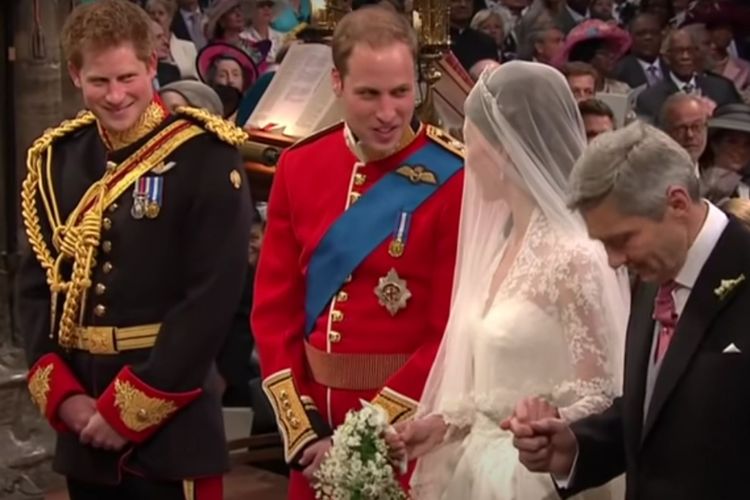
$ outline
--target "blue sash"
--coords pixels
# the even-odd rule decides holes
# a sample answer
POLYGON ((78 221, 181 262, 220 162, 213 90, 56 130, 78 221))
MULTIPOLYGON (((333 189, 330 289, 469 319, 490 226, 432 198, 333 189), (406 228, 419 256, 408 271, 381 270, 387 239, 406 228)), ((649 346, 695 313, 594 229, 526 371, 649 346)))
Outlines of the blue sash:
POLYGON ((412 166, 423 165, 435 174, 437 183, 433 184, 424 182, 414 183, 407 177, 393 171, 387 174, 366 192, 330 226, 311 256, 306 278, 305 321, 305 334, 310 335, 317 319, 354 270, 369 255, 393 232, 394 222, 402 212, 413 212, 455 174, 463 167, 463 159, 435 143, 429 142, 405 160, 402 164, 412 166))

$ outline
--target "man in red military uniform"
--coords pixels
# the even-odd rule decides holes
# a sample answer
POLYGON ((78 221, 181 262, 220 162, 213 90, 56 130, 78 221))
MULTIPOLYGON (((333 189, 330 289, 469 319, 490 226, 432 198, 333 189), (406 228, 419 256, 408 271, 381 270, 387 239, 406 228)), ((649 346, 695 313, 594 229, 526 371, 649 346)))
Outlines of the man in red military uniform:
POLYGON ((265 390, 275 411, 292 471, 288 498, 313 498, 310 480, 331 445, 332 430, 342 423, 348 410, 361 408, 360 399, 373 401, 386 409, 393 423, 412 418, 448 319, 455 260, 462 186, 463 146, 437 129, 414 119, 415 33, 397 13, 381 7, 367 7, 344 16, 333 36, 334 88, 343 105, 345 122, 290 147, 280 160, 270 198, 267 229, 257 275, 252 324, 259 351, 265 390))

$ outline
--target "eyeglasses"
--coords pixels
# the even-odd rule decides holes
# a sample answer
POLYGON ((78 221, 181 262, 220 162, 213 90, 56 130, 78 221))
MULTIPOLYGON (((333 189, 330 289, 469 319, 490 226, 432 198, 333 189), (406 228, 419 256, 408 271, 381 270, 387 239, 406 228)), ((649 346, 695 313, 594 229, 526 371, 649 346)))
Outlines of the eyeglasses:
POLYGON ((689 124, 675 126, 671 128, 673 135, 684 137, 689 134, 693 135, 697 135, 702 133, 706 130, 707 126, 707 121, 702 121, 689 124))

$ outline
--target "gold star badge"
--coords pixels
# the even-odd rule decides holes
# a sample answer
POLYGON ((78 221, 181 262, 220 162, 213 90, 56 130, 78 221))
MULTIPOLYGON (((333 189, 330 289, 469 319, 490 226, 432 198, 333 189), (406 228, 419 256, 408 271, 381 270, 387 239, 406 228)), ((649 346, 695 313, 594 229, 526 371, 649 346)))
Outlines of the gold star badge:
POLYGON ((239 172, 236 169, 231 171, 230 176, 230 181, 234 188, 236 189, 240 189, 242 182, 242 178, 239 172))

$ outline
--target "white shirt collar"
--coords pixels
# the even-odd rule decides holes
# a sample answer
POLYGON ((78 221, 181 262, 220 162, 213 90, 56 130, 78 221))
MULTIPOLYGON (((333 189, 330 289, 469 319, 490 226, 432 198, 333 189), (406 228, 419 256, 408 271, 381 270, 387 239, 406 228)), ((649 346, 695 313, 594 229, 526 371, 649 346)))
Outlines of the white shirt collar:
POLYGON ((681 92, 686 85, 692 85, 694 91, 699 90, 697 84, 695 74, 691 77, 690 82, 685 82, 681 80, 670 70, 670 76, 673 82, 681 92))
POLYGON ((648 69, 652 66, 656 67, 658 70, 661 75, 661 69, 660 62, 659 58, 655 59, 653 63, 650 63, 644 60, 637 57, 636 58, 637 62, 640 64, 644 71, 648 71, 648 69))
POLYGON ((685 288, 692 289, 697 279, 699 274, 709 257, 717 243, 728 223, 728 217, 718 208, 706 200, 703 201, 708 205, 708 210, 706 218, 696 238, 690 247, 684 264, 675 279, 678 284, 685 288))

